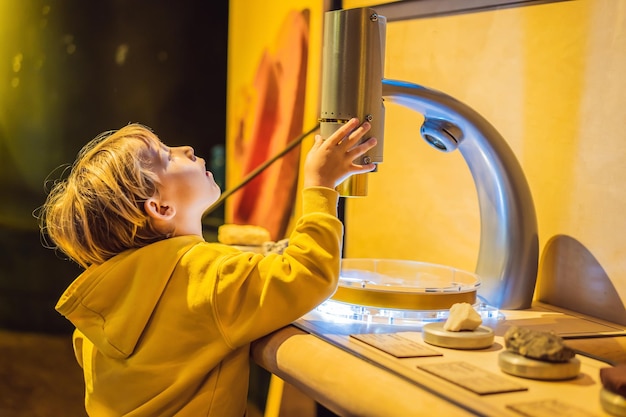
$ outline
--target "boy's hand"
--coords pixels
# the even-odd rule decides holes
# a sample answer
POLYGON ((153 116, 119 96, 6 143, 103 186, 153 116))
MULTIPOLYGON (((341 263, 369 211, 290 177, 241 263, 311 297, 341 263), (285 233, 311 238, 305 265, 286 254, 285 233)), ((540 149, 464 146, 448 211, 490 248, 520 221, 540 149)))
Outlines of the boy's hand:
POLYGON ((334 188, 350 176, 354 174, 369 172, 376 168, 374 163, 362 165, 354 164, 354 160, 375 146, 377 142, 375 138, 371 138, 361 144, 357 143, 370 128, 370 124, 366 122, 359 126, 359 119, 353 118, 337 130, 326 140, 322 139, 320 135, 316 135, 314 144, 306 158, 304 168, 304 187, 319 186, 334 188))

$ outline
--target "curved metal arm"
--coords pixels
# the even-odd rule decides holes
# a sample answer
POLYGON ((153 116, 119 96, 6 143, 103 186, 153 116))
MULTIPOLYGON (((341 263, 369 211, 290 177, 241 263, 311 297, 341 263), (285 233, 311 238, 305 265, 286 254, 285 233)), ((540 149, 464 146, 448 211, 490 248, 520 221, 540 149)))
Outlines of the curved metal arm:
POLYGON ((538 237, 536 215, 530 190, 518 161, 510 148, 495 128, 473 109, 446 94, 411 83, 383 79, 383 96, 387 101, 403 105, 424 115, 426 122, 438 121, 447 126, 451 123, 453 128, 445 128, 443 141, 430 141, 437 149, 445 150, 446 141, 457 145, 472 174, 478 194, 481 226, 480 249, 476 268, 476 272, 481 278, 482 283, 478 293, 490 305, 507 309, 521 309, 530 307, 535 287, 538 264, 538 237))

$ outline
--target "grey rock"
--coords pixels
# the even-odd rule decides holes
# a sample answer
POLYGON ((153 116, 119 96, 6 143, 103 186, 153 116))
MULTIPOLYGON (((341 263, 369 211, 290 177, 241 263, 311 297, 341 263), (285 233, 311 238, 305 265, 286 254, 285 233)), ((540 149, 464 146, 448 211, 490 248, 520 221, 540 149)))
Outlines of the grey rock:
POLYGON ((526 357, 549 362, 566 362, 575 356, 575 351, 563 343, 563 339, 554 333, 542 332, 520 327, 514 326, 507 330, 504 336, 505 345, 508 350, 526 357))

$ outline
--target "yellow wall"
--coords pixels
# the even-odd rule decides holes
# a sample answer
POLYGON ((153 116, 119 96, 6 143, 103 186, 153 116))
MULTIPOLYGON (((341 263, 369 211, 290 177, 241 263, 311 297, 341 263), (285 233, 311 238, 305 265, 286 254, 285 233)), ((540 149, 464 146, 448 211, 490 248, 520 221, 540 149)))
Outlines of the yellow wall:
POLYGON ((323 12, 323 1, 315 0, 293 0, 286 3, 280 0, 268 0, 260 2, 243 0, 229 0, 229 17, 228 54, 227 123, 230 130, 227 135, 232 134, 232 119, 237 116, 239 110, 245 109, 246 105, 242 101, 242 89, 249 85, 253 79, 263 50, 273 44, 286 14, 290 10, 310 9, 311 13, 310 17, 309 58, 309 76, 307 80, 307 93, 311 92, 312 99, 308 103, 309 107, 306 112, 306 122, 315 124, 318 117, 318 102, 315 94, 319 87, 319 76, 321 45, 321 36, 323 12))
MULTIPOLYGON (((443 17, 388 23, 385 78, 414 82, 442 91, 470 105, 494 125, 510 145, 520 162, 529 182, 537 211, 541 253, 556 236, 566 235, 586 249, 623 299, 626 292, 626 138, 626 2, 610 0, 576 0, 564 2, 443 17)), ((420 115, 393 104, 387 104, 384 161, 377 173, 370 174, 368 198, 348 200, 346 216, 347 234, 346 256, 409 259, 446 264, 469 270, 474 270, 478 249, 479 228, 478 207, 473 181, 459 153, 445 154, 435 151, 419 137, 420 115)), ((350 8, 352 2, 346 1, 343 6, 350 8)))
MULTIPOLYGON (((512 148, 526 175, 536 205, 540 247, 539 290, 550 280, 583 299, 581 304, 590 304, 590 300, 612 300, 605 310, 617 309, 623 313, 615 321, 626 321, 626 311, 621 301, 626 295, 626 223, 622 217, 626 210, 626 76, 626 2, 611 0, 575 0, 548 4, 389 23, 387 27, 385 78, 412 82, 443 91, 474 108, 496 127, 512 148)), ((399 106, 387 103, 384 163, 369 178, 369 197, 348 200, 346 207, 346 256, 405 259, 445 264, 473 271, 478 253, 480 226, 478 203, 472 178, 459 152, 444 154, 431 149, 418 134, 423 116, 399 106)), ((317 118, 323 1, 301 0, 284 5, 282 1, 256 2, 232 0, 230 12, 228 100, 228 146, 232 147, 233 117, 246 106, 240 99, 242 82, 250 82, 261 50, 275 35, 272 28, 277 26, 286 8, 312 7, 307 109, 305 127, 314 125, 317 118)), ((344 0, 344 8, 363 7, 381 2, 367 0, 344 0)), ((228 160, 230 174, 238 161, 228 160)))

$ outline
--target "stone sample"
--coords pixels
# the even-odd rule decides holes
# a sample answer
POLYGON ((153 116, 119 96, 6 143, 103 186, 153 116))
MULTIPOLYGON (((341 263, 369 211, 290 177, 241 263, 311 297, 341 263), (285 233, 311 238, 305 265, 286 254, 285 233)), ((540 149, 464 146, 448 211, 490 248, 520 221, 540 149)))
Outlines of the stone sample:
POLYGON ((616 394, 626 397, 626 364, 620 364, 614 367, 600 368, 600 378, 604 388, 616 394))
POLYGON ((575 356, 575 351, 566 345, 564 343, 562 338, 553 333, 543 332, 515 326, 507 330, 504 336, 505 345, 508 350, 528 358, 551 362, 566 362, 575 356))
POLYGON ((482 324, 482 318, 474 309, 470 303, 457 303, 452 305, 449 311, 449 315, 442 328, 447 331, 472 331, 482 324))

